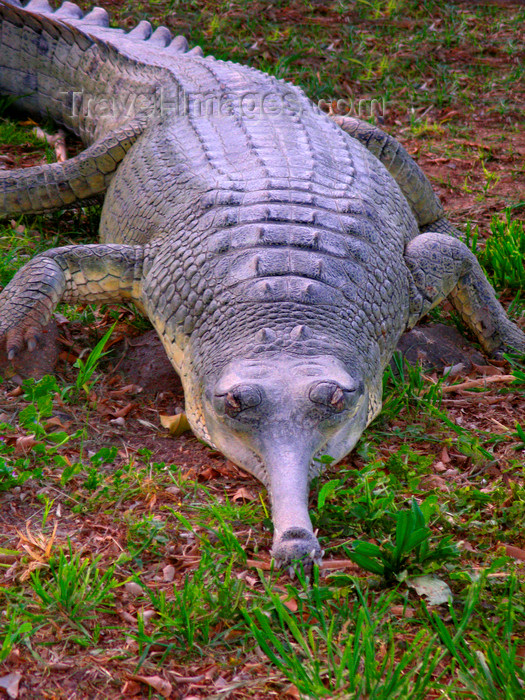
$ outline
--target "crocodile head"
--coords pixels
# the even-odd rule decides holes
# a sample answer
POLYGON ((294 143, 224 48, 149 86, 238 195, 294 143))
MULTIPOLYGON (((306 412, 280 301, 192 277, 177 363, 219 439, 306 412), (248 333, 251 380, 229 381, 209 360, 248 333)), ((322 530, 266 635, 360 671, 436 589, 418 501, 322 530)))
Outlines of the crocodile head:
POLYGON ((210 378, 208 386, 204 387, 202 406, 207 432, 214 445, 235 463, 251 472, 265 484, 270 495, 274 528, 273 557, 279 565, 286 565, 296 559, 303 559, 308 563, 321 558, 321 551, 308 515, 308 488, 310 479, 319 472, 320 465, 316 458, 326 454, 338 460, 351 450, 367 424, 368 396, 362 373, 354 367, 350 368, 337 358, 326 354, 302 356, 284 353, 235 360, 226 365, 218 377, 210 378))

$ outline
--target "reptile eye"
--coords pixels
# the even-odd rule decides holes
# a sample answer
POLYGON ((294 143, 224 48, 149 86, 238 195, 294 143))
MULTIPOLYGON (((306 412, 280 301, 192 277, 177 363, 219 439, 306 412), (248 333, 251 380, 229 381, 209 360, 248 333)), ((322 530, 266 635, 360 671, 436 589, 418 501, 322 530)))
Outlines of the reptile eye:
POLYGON ((312 402, 328 406, 335 412, 340 412, 347 408, 355 395, 355 390, 352 388, 345 388, 334 382, 318 382, 309 390, 309 397, 312 402))
POLYGON ((218 408, 231 417, 234 417, 241 412, 247 409, 255 407, 261 403, 262 397, 260 390, 256 387, 249 385, 239 385, 231 388, 227 393, 216 394, 216 403, 219 403, 218 408))

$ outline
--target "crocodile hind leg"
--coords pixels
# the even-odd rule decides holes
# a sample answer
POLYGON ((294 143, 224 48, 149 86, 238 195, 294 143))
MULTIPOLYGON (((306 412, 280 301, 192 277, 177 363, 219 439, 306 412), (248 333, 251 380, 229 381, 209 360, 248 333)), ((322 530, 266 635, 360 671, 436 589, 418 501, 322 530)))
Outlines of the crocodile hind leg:
POLYGON ((0 218, 21 214, 49 212, 55 209, 82 205, 85 201, 105 192, 113 175, 126 154, 145 128, 146 118, 139 114, 135 119, 107 134, 77 156, 66 161, 27 168, 0 172, 0 218))
POLYGON ((392 137, 377 127, 356 118, 330 115, 345 132, 359 141, 381 161, 396 181, 416 217, 421 233, 407 245, 405 257, 414 281, 409 328, 413 325, 432 308, 448 296, 466 324, 475 334, 485 350, 492 354, 500 354, 511 347, 525 353, 525 334, 508 319, 475 257, 459 239, 459 231, 445 219, 443 208, 428 179, 406 150, 392 137))
POLYGON ((5 343, 8 359, 12 359, 26 348, 31 352, 36 349, 42 329, 47 325, 56 306, 61 300, 70 303, 79 301, 94 302, 107 302, 131 299, 140 303, 141 284, 145 249, 140 246, 126 246, 115 244, 96 244, 92 245, 71 245, 50 250, 37 256, 19 270, 0 295, 0 337, 5 343))
POLYGON ((335 115, 329 115, 344 131, 357 140, 379 159, 396 181, 408 202, 417 221, 421 232, 432 231, 460 237, 460 233, 445 217, 445 213, 441 203, 425 174, 400 143, 394 138, 376 126, 363 121, 357 118, 335 115))
MULTIPOLYGON (((412 210, 420 227, 432 224, 443 218, 445 214, 441 203, 425 174, 400 143, 393 137, 386 133, 376 126, 363 121, 357 118, 330 114, 331 118, 349 135, 357 140, 369 150, 387 169, 391 175, 395 179, 412 210)), ((446 232, 455 235, 459 233, 448 223, 449 228, 446 232)))
POLYGON ((408 243, 405 252, 405 260, 412 279, 411 292, 409 327, 413 327, 419 319, 447 296, 465 323, 475 335, 486 352, 492 355, 498 355, 511 350, 525 353, 525 335, 506 315, 476 258, 466 245, 459 240, 443 233, 429 231, 421 234, 408 243))

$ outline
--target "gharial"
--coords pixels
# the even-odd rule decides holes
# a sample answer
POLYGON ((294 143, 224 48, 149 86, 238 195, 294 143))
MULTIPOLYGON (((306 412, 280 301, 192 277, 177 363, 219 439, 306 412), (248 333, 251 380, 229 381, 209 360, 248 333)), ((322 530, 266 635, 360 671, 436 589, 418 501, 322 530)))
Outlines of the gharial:
POLYGON ((70 161, 0 173, 0 211, 5 215, 43 212, 76 205, 106 191, 100 226, 101 244, 70 245, 49 250, 26 263, 0 295, 0 331, 11 359, 24 348, 34 350, 58 300, 104 302, 132 299, 151 320, 184 386, 187 417, 195 434, 260 479, 269 489, 274 527, 273 556, 282 565, 298 558, 318 560, 322 555, 310 521, 307 502, 309 481, 319 470, 318 456, 328 454, 337 461, 348 453, 381 407, 382 375, 401 334, 447 296, 487 352, 525 351, 525 334, 507 318, 476 259, 444 217, 443 209, 424 174, 397 142, 372 125, 353 118, 327 115, 310 102, 300 89, 254 69, 208 57, 162 27, 155 30, 144 20, 130 32, 109 28, 106 11, 97 7, 87 14, 68 1, 54 12, 45 0, 32 0, 24 8, 16 0, 0 1, 0 92, 17 97, 16 105, 31 114, 48 115, 77 134, 88 148, 70 161))

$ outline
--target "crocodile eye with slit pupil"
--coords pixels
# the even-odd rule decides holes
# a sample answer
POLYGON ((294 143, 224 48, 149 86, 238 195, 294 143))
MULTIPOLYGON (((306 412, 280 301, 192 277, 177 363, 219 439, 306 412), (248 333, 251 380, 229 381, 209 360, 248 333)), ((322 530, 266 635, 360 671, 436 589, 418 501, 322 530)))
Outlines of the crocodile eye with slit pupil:
POLYGON ((336 412, 340 412, 345 409, 351 396, 354 394, 354 390, 350 388, 344 388, 334 382, 318 382, 309 390, 309 397, 312 402, 327 406, 336 412))
POLYGON ((338 386, 333 393, 331 398, 330 403, 334 408, 334 409, 339 411, 344 408, 344 394, 343 390, 338 386))
POLYGON ((228 415, 234 415, 241 411, 241 405, 232 392, 228 392, 224 398, 224 402, 225 410, 228 415))
POLYGON ((261 403, 262 399, 261 393, 257 387, 246 385, 240 385, 230 389, 229 391, 216 395, 216 401, 221 404, 224 412, 231 417, 234 417, 241 412, 247 409, 255 407, 261 403))

